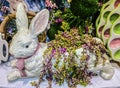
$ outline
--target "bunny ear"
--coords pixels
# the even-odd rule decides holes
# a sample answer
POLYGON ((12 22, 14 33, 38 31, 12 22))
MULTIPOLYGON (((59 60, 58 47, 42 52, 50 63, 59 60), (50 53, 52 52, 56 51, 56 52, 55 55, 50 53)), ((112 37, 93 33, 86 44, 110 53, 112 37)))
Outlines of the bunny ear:
POLYGON ((41 10, 38 14, 37 12, 37 14, 33 19, 30 26, 30 30, 32 34, 36 36, 41 33, 46 29, 48 23, 49 17, 49 11, 46 9, 41 10))
POLYGON ((17 8, 16 17, 16 22, 17 28, 18 30, 23 29, 28 29, 28 20, 24 6, 22 3, 20 3, 17 8))

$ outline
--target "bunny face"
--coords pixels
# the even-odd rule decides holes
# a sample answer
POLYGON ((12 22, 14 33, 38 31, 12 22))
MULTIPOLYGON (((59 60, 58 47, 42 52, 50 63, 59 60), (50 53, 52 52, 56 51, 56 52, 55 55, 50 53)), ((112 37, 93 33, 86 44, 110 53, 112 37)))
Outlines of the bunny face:
POLYGON ((49 11, 45 9, 41 11, 35 16, 31 22, 29 29, 28 26, 28 20, 24 7, 22 3, 20 3, 17 8, 16 17, 16 23, 18 31, 13 37, 12 41, 10 45, 10 53, 16 58, 26 58, 33 55, 37 49, 37 48, 39 44, 38 45, 38 40, 37 35, 38 35, 44 31, 47 26, 49 18, 49 11))
POLYGON ((12 46, 10 48, 10 52, 13 56, 14 55, 15 58, 25 58, 31 56, 33 53, 34 55, 34 51, 35 52, 38 45, 38 41, 37 37, 33 37, 27 29, 26 32, 22 30, 20 31, 18 31, 18 32, 13 38, 12 42, 10 46, 12 46))

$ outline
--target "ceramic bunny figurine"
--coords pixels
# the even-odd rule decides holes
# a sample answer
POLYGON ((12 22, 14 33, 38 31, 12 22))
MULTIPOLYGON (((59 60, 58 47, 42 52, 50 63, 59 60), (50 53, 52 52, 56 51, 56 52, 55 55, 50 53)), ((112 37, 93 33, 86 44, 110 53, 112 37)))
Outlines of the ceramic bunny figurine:
MULTIPOLYGON (((37 37, 38 34, 42 33, 45 29, 48 23, 49 15, 49 11, 45 9, 40 11, 35 17, 32 21, 30 25, 30 27, 28 30, 28 21, 26 13, 24 9, 23 3, 22 5, 21 2, 18 6, 16 16, 16 22, 18 31, 14 36, 12 41, 10 45, 10 54, 17 58, 11 61, 11 65, 12 67, 16 67, 17 69, 9 74, 8 75, 8 80, 10 81, 15 80, 19 78, 27 76, 28 77, 33 77, 38 76, 40 75, 42 70, 43 70, 43 62, 45 59, 43 58, 44 52, 47 48, 47 44, 39 43, 37 37)), ((101 60, 95 68, 94 64, 96 59, 96 56, 88 51, 87 52, 89 55, 90 53, 90 58, 88 62, 88 70, 93 71, 100 71, 100 75, 105 79, 111 79, 114 74, 114 70, 109 61, 107 57, 107 55, 104 55, 105 58, 107 58, 107 62, 106 60, 104 67, 101 60)), ((79 58, 76 57, 75 59, 77 63, 78 67, 80 64, 80 60, 81 54, 83 50, 83 48, 81 48, 76 50, 76 54, 77 54, 79 58)), ((93 38, 98 42, 100 42, 100 40, 96 38, 93 38)))
POLYGON ((29 30, 28 27, 28 20, 24 7, 22 3, 21 2, 18 6, 16 14, 16 22, 18 31, 13 38, 12 43, 10 45, 10 54, 14 56, 14 57, 18 59, 11 61, 11 66, 13 67, 17 67, 17 69, 18 70, 14 71, 8 75, 8 80, 14 80, 21 77, 28 76, 32 77, 35 76, 39 75, 43 65, 42 66, 43 57, 43 53, 47 46, 46 44, 39 43, 37 37, 38 34, 42 33, 45 29, 48 23, 49 15, 49 11, 45 9, 39 12, 32 21, 29 30), (26 59, 27 58, 29 59, 26 59))

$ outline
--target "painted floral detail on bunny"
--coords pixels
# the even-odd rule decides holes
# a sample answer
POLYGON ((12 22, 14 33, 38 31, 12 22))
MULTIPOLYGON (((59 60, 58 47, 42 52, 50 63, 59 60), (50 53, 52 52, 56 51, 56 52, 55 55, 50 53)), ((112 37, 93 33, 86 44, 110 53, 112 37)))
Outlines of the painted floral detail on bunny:
MULTIPOLYGON (((43 32, 47 26, 49 18, 49 11, 45 9, 40 11, 33 19, 28 30, 28 19, 25 11, 24 8, 23 4, 20 3, 18 6, 16 14, 16 22, 18 31, 14 36, 10 45, 10 51, 11 55, 13 55, 16 59, 15 58, 12 62, 11 60, 11 66, 13 67, 17 67, 17 69, 13 71, 9 74, 8 75, 8 80, 10 81, 15 80, 22 77, 26 76, 28 77, 32 77, 39 76, 44 69, 44 63, 46 59, 44 57, 44 51, 46 51, 48 47, 47 44, 43 43, 39 43, 38 40, 37 35, 43 32)), ((103 56, 107 58, 105 65, 103 66, 102 62, 99 62, 97 66, 95 68, 94 63, 96 62, 93 62, 97 59, 94 53, 90 53, 88 50, 87 53, 88 54, 91 56, 88 62, 88 70, 92 71, 92 72, 96 71, 100 71, 100 75, 105 79, 111 79, 114 74, 114 70, 109 61, 107 57, 105 56, 103 56)), ((75 51, 78 57, 74 58, 76 61, 78 66, 80 65, 81 57, 83 50, 83 48, 80 48, 75 51)), ((101 41, 97 38, 93 38, 97 41, 95 42, 97 42, 101 41)), ((53 61, 57 59, 52 59, 51 61, 53 65, 54 63, 55 62, 53 61)), ((60 59, 60 65, 62 62, 63 58, 60 59)))

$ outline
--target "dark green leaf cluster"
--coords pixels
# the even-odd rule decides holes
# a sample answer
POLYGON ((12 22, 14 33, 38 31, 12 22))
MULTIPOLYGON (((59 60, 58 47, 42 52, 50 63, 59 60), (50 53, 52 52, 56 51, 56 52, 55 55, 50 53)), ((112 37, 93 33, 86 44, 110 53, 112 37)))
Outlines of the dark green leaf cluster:
POLYGON ((72 2, 70 4, 70 8, 72 12, 74 15, 79 16, 83 19, 87 19, 86 18, 91 16, 97 12, 98 10, 99 5, 98 4, 98 0, 72 0, 72 2))

